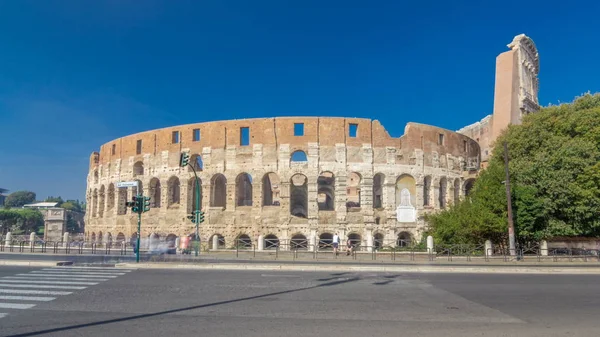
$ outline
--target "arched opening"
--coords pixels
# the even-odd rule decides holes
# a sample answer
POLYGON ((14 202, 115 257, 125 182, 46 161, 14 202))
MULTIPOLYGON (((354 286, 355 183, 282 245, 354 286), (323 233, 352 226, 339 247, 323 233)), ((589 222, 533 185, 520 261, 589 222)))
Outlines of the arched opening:
POLYGON ((97 184, 99 179, 99 175, 97 170, 94 170, 93 174, 94 184, 97 184))
POLYGON ((169 206, 173 205, 180 204, 180 181, 178 177, 172 176, 168 181, 168 204, 169 206))
POLYGON ((307 182, 308 180, 306 176, 302 174, 296 174, 290 178, 290 214, 297 217, 306 218, 308 217, 308 191, 307 182))
POLYGON ((198 178, 198 183, 199 187, 198 189, 196 183, 196 179, 197 178, 193 177, 188 180, 188 187, 187 192, 188 190, 187 202, 188 206, 187 208, 188 214, 195 210, 196 205, 196 201, 198 200, 198 204, 200 208, 202 208, 203 196, 202 186, 202 182, 200 178, 198 178), (196 191, 199 191, 198 195, 197 196, 196 191))
POLYGON ((308 241, 306 237, 302 234, 297 234, 293 235, 290 241, 290 248, 293 250, 307 250, 308 248, 308 241))
POLYGON ((211 180, 211 194, 210 205, 213 207, 221 207, 226 208, 226 198, 227 194, 226 189, 226 177, 222 174, 215 174, 211 180))
POLYGON ((446 206, 446 202, 447 184, 447 180, 444 176, 440 179, 439 186, 439 190, 438 203, 440 208, 444 209, 446 206))
POLYGON ((98 201, 98 190, 96 189, 94 189, 92 197, 92 217, 97 217, 98 201))
POLYGON ((252 243, 250 237, 246 234, 240 234, 236 239, 236 244, 239 249, 251 249, 252 247, 252 243))
POLYGON ((126 238, 125 239, 125 235, 121 232, 119 232, 116 238, 116 242, 120 243, 124 242, 126 238))
POLYGON ((264 175, 262 182, 263 206, 280 206, 280 182, 279 178, 276 174, 271 172, 264 175))
POLYGON ((194 169, 197 173, 198 172, 203 170, 203 161, 201 155, 197 154, 195 154, 190 157, 190 160, 188 168, 189 172, 193 172, 194 169), (192 168, 193 166, 193 170, 192 168))
POLYGON ((223 235, 219 234, 215 234, 213 235, 212 235, 210 240, 209 245, 213 250, 220 249, 224 249, 225 247, 225 239, 223 235), (216 237, 217 239, 217 244, 216 246, 212 243, 214 243, 214 238, 216 237))
POLYGON ((318 246, 319 250, 332 249, 333 238, 333 234, 329 233, 321 233, 319 237, 319 241, 318 246))
POLYGON ((383 207, 383 185, 385 178, 384 174, 379 173, 374 176, 373 181, 373 208, 378 209, 384 208, 383 207))
POLYGON ((360 189, 361 177, 358 173, 352 172, 348 175, 347 184, 347 200, 346 205, 347 209, 356 208, 360 208, 361 206, 360 199, 361 201, 361 193, 360 189))
POLYGON ((397 246, 400 247, 407 247, 411 245, 412 241, 412 237, 410 233, 406 232, 402 232, 398 234, 397 241, 397 246))
POLYGON ((457 177, 454 181, 454 196, 453 200, 454 204, 457 204, 459 202, 460 198, 460 179, 458 178, 457 177))
POLYGON ((382 233, 377 233, 374 235, 373 242, 373 247, 376 249, 380 249, 383 247, 384 243, 384 237, 382 233))
POLYGON ((307 162, 307 156, 305 152, 301 150, 296 150, 298 151, 294 151, 291 155, 290 160, 292 163, 297 162, 307 162))
POLYGON ((465 191, 464 195, 466 196, 470 196, 470 194, 473 188, 475 181, 476 180, 472 178, 467 180, 466 179, 464 186, 464 191, 465 191))
POLYGON ((272 234, 271 234, 264 236, 264 248, 267 249, 276 249, 279 245, 279 241, 278 237, 272 234))
POLYGON ((104 185, 102 185, 99 192, 99 208, 98 206, 99 217, 102 218, 104 214, 105 206, 105 189, 104 185))
POLYGON ((318 195, 317 199, 319 211, 335 211, 335 178, 332 172, 324 172, 317 178, 318 191, 318 195))
POLYGON ((115 187, 113 183, 109 184, 107 196, 107 210, 109 211, 113 209, 114 208, 115 196, 115 187))
POLYGON ((133 175, 134 177, 139 176, 143 176, 144 174, 144 165, 142 161, 139 161, 135 163, 133 167, 133 175))
POLYGON ((150 207, 153 208, 160 208, 161 206, 161 186, 160 182, 158 178, 152 178, 150 181, 149 185, 150 203, 150 207))
POLYGON ((236 206, 252 206, 252 177, 246 173, 242 173, 237 176, 236 181, 236 206))
POLYGON ((407 174, 403 174, 397 178, 396 182, 395 191, 396 207, 400 206, 405 207, 415 207, 416 203, 416 183, 415 178, 407 174))
POLYGON ((362 238, 360 234, 355 233, 351 233, 349 234, 348 235, 348 239, 353 247, 355 247, 360 246, 362 241, 361 240, 362 238))
POLYGON ((167 235, 166 239, 166 243, 169 255, 170 254, 175 254, 177 249, 176 242, 177 237, 175 234, 171 233, 167 235))
POLYGON ((430 198, 431 182, 431 178, 430 176, 426 176, 425 178, 424 176, 423 189, 423 206, 429 206, 431 205, 430 198))

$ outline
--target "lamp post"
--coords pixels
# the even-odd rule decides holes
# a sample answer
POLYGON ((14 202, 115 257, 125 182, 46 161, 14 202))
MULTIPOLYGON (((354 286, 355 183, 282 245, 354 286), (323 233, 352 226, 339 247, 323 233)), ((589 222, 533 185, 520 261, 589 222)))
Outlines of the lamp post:
POLYGON ((506 177, 505 184, 506 188, 507 208, 508 223, 509 245, 510 256, 516 256, 515 247, 515 234, 513 218, 512 206, 511 197, 510 182, 510 178, 508 166, 509 161, 508 160, 508 154, 507 143, 506 140, 503 144, 504 149, 504 153, 505 173, 506 177))

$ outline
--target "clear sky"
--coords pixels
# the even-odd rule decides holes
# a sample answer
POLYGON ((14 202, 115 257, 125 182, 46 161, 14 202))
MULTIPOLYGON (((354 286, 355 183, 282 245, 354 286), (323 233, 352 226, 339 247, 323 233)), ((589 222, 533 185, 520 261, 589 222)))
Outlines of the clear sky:
POLYGON ((587 91, 600 92, 600 1, 481 1, 477 0, 431 1, 353 1, 313 0, 293 1, 182 1, 126 0, 96 1, 0 0, 0 187, 14 190, 33 190, 41 200, 49 195, 84 199, 89 155, 107 141, 136 132, 174 125, 214 120, 298 115, 378 118, 393 136, 400 136, 409 120, 456 130, 492 113, 495 58, 517 34, 525 33, 535 41, 540 54, 540 104, 566 102, 587 91))

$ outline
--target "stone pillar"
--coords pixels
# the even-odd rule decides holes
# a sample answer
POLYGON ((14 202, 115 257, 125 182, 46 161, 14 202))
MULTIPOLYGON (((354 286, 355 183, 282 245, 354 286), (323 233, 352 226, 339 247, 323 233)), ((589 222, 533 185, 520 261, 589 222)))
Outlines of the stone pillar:
POLYGON ((432 236, 428 236, 427 239, 427 249, 429 253, 432 253, 434 248, 434 240, 432 236))
POLYGON ((492 242, 490 240, 486 240, 485 243, 485 256, 488 257, 493 255, 493 249, 492 242))
POLYGON ((212 240, 212 246, 214 250, 217 250, 219 246, 218 245, 218 235, 213 235, 212 240))
POLYGON ((176 237, 175 242, 175 247, 176 249, 180 247, 180 241, 181 241, 180 237, 176 237))
POLYGON ((264 237, 261 233, 258 237, 258 241, 257 243, 258 247, 256 248, 260 251, 263 251, 264 249, 264 237))
POLYGON ((544 256, 548 256, 548 244, 546 240, 542 240, 540 244, 541 255, 544 256))
POLYGON ((7 246, 11 245, 12 241, 12 234, 11 232, 7 232, 5 239, 5 245, 7 246))
POLYGON ((367 228, 366 231, 366 242, 369 253, 373 251, 373 239, 372 228, 367 228))
POLYGON ((309 251, 315 251, 317 246, 317 235, 316 230, 312 229, 310 234, 309 241, 309 248, 308 246, 309 251))
POLYGON ((30 240, 29 238, 30 243, 30 247, 34 246, 34 241, 35 243, 36 236, 35 232, 31 232, 30 235, 30 240))
POLYGON ((66 231, 63 235, 63 247, 67 247, 69 243, 69 233, 67 232, 66 231))
POLYGON ((109 243, 109 233, 107 232, 103 234, 103 243, 106 247, 109 243))

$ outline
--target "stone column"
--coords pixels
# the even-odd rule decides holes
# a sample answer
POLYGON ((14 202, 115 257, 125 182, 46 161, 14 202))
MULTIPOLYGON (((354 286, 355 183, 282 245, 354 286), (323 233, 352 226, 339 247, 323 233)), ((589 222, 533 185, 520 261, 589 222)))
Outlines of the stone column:
POLYGON ((485 256, 488 257, 492 256, 493 254, 493 249, 492 242, 490 240, 486 240, 485 243, 485 256))
POLYGON ((265 241, 264 239, 264 235, 260 234, 258 237, 257 242, 257 250, 262 251, 264 250, 264 245, 265 241))
POLYGON ((317 247, 317 234, 315 229, 311 229, 310 234, 309 241, 309 245, 308 250, 311 251, 315 251, 317 247))
POLYGON ((7 246, 11 245, 12 241, 12 234, 11 232, 7 232, 5 239, 5 246, 7 246))
POLYGON ((67 247, 69 243, 69 233, 67 232, 66 231, 63 235, 63 247, 67 247))
POLYGON ((213 235, 212 241, 213 249, 216 250, 218 249, 218 237, 217 235, 213 235))
POLYGON ((373 251, 373 233, 372 226, 371 228, 370 226, 365 229, 366 233, 366 242, 369 253, 373 251))
POLYGON ((548 256, 548 244, 546 240, 542 240, 540 244, 541 255, 544 256, 548 256))
POLYGON ((31 232, 30 235, 30 240, 29 238, 30 243, 30 247, 34 246, 34 241, 35 243, 36 236, 35 232, 31 232))
POLYGON ((427 249, 429 253, 433 253, 434 247, 434 240, 432 236, 428 236, 427 239, 427 249))

